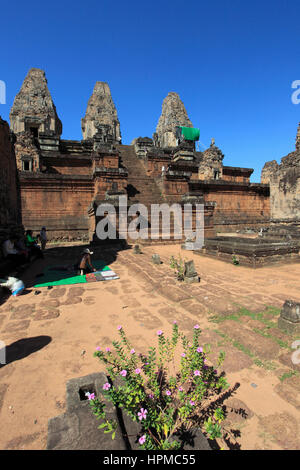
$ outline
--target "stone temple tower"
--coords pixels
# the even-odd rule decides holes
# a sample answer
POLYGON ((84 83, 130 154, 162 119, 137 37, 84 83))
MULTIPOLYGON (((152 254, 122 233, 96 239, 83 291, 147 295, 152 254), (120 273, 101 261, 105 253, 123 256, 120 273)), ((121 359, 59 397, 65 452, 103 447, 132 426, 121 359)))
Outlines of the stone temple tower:
POLYGON ((62 133, 62 124, 57 114, 56 109, 49 91, 46 76, 43 70, 36 68, 31 68, 28 73, 23 83, 19 92, 16 96, 10 114, 10 127, 16 136, 15 151, 18 171, 36 172, 41 170, 41 164, 40 155, 42 150, 49 150, 58 151, 59 147, 60 137, 62 133))
POLYGON ((60 136, 62 132, 62 124, 57 114, 56 109, 49 91, 45 74, 43 70, 36 68, 31 68, 28 73, 23 83, 19 92, 16 96, 10 114, 10 126, 12 131, 16 134, 25 132, 29 132, 36 138, 41 134, 60 136))
POLYGON ((173 92, 169 92, 167 96, 164 100, 162 106, 162 113, 157 124, 156 133, 153 135, 154 143, 156 146, 164 148, 167 147, 177 147, 176 130, 176 126, 193 127, 193 125, 188 116, 185 107, 178 94, 173 92))
POLYGON ((110 142, 121 143, 121 139, 120 124, 114 102, 113 102, 109 85, 105 82, 98 81, 95 85, 93 92, 88 102, 85 116, 81 121, 83 140, 91 139, 96 137, 104 142, 110 142))

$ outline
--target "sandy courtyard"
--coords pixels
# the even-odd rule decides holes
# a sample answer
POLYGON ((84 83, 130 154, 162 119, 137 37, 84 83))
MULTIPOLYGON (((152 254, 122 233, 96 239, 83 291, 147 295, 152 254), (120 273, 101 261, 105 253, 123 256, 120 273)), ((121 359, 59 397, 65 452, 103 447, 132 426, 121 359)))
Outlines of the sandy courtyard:
POLYGON ((119 276, 120 280, 39 289, 40 293, 35 295, 36 289, 32 287, 34 278, 46 265, 72 262, 80 247, 49 248, 44 260, 35 262, 23 277, 28 287, 28 293, 15 299, 10 297, 0 305, 0 340, 4 341, 9 351, 9 362, 0 368, 0 449, 46 449, 48 419, 65 412, 65 383, 70 379, 100 371, 100 364, 93 354, 97 346, 105 347, 118 337, 117 326, 122 325, 137 352, 145 352, 156 340, 156 330, 161 329, 167 333, 175 319, 186 335, 192 333, 193 326, 198 323, 202 330, 203 343, 211 343, 213 352, 225 350, 226 358, 223 366, 230 386, 237 386, 233 395, 224 402, 227 412, 226 429, 235 431, 235 436, 228 434, 225 442, 220 444, 225 448, 256 449, 300 449, 300 367, 292 363, 292 343, 296 338, 280 331, 276 326, 280 309, 286 299, 300 300, 300 264, 292 264, 255 270, 201 257, 179 249, 179 245, 144 247, 142 255, 135 255, 132 250, 114 251, 98 248, 94 258, 104 259, 119 276), (188 285, 176 281, 169 265, 169 257, 180 255, 187 260, 194 259, 201 283, 188 285), (158 266, 151 264, 152 253, 159 253, 164 264, 158 266))

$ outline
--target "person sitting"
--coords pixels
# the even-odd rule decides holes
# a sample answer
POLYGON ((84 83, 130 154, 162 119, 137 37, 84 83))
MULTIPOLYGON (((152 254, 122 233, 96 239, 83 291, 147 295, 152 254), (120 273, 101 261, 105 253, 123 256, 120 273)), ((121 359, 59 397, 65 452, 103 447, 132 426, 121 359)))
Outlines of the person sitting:
POLYGON ((33 237, 33 233, 32 230, 27 230, 25 234, 25 243, 26 247, 29 249, 31 255, 33 255, 37 257, 38 258, 42 258, 44 257, 42 252, 40 248, 37 243, 37 238, 35 237, 33 237))
POLYGON ((91 260, 91 256, 93 253, 88 248, 83 251, 81 260, 80 261, 77 266, 80 275, 89 274, 87 273, 95 272, 96 270, 92 264, 91 260))
POLYGON ((4 279, 0 279, 0 285, 1 287, 5 287, 9 289, 14 297, 18 296, 21 294, 25 287, 23 281, 11 276, 6 276, 6 278, 4 279))
POLYGON ((4 258, 9 259, 13 261, 18 265, 18 264, 22 264, 26 262, 26 258, 25 254, 20 252, 15 246, 15 244, 17 241, 17 237, 14 235, 10 235, 8 239, 4 241, 3 246, 3 252, 4 258))
POLYGON ((26 259, 26 261, 29 261, 30 257, 30 252, 28 248, 27 248, 25 244, 25 239, 23 235, 16 240, 15 245, 16 249, 20 252, 19 253, 24 255, 26 259))

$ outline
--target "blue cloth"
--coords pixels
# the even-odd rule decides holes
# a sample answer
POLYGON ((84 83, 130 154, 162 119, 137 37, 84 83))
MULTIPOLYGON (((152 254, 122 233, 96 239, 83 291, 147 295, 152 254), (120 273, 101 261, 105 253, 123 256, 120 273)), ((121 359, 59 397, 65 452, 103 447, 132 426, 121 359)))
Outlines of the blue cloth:
POLYGON ((22 287, 20 284, 20 287, 16 290, 12 292, 12 295, 15 296, 19 294, 20 294, 21 291, 24 290, 25 287, 23 283, 22 282, 22 287))

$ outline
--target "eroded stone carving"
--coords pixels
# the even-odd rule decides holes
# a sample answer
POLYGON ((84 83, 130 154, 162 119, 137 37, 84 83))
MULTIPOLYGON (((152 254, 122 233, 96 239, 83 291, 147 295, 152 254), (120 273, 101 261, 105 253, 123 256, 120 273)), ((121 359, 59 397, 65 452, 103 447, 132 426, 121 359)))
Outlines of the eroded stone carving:
POLYGON ((109 85, 105 82, 98 81, 95 85, 93 92, 88 102, 87 108, 85 116, 81 121, 83 138, 85 140, 97 137, 105 143, 110 141, 118 143, 121 143, 121 139, 120 124, 114 102, 113 102, 109 85))
POLYGON ((28 73, 23 83, 19 92, 16 96, 10 114, 10 126, 13 132, 17 134, 24 132, 31 132, 36 138, 41 133, 60 136, 62 132, 62 124, 57 114, 55 106, 48 88, 46 76, 43 70, 36 68, 31 68, 28 73))
POLYGON ((263 178, 268 173, 270 188, 270 194, 271 216, 273 220, 300 220, 300 124, 297 131, 295 151, 291 152, 287 156, 282 158, 279 166, 274 162, 267 162, 263 170, 262 177, 263 178))
POLYGON ((162 112, 156 129, 156 133, 154 133, 153 138, 155 146, 162 147, 177 147, 176 130, 176 126, 193 127, 192 123, 188 117, 185 107, 178 94, 173 92, 169 92, 167 96, 164 100, 162 106, 162 112))
POLYGON ((223 164, 222 163, 224 156, 222 152, 215 144, 215 140, 213 138, 210 147, 203 152, 201 161, 200 161, 198 173, 200 181, 201 180, 222 179, 222 168, 223 164))

